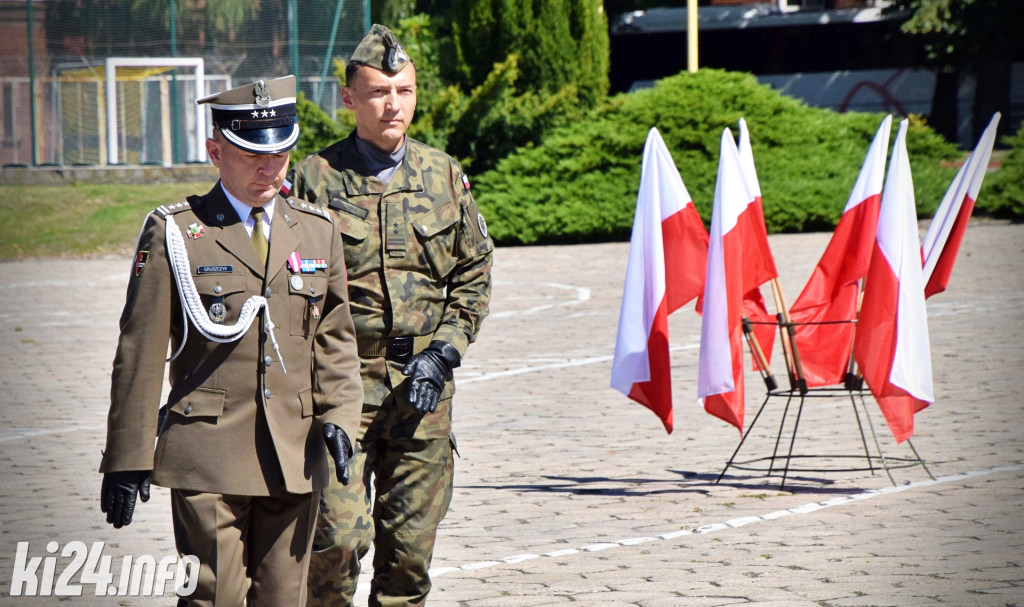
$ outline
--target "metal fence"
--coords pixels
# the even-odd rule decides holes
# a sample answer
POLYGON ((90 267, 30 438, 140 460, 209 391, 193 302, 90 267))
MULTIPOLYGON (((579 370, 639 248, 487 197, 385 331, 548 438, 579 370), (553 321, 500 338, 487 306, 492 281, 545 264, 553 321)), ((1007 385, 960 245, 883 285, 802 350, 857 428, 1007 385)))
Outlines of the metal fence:
POLYGON ((210 130, 208 112, 198 111, 194 101, 212 91, 227 89, 256 79, 295 74, 299 79, 299 90, 333 117, 341 106, 339 81, 334 72, 335 61, 345 61, 369 26, 369 0, 237 0, 199 3, 193 0, 0 0, 0 166, 151 165, 172 165, 206 161, 203 139, 210 130), (230 5, 239 9, 235 14, 223 13, 230 5))

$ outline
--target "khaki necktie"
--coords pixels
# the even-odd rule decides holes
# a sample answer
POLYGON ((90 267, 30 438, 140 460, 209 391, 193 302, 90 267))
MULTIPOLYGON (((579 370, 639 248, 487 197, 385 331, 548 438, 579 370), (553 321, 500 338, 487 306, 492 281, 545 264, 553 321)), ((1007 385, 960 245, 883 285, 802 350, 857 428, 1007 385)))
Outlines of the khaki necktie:
POLYGON ((269 243, 265 234, 262 223, 264 212, 263 207, 252 207, 251 214, 254 220, 254 224, 252 234, 252 241, 259 256, 265 267, 266 266, 269 248, 269 243))

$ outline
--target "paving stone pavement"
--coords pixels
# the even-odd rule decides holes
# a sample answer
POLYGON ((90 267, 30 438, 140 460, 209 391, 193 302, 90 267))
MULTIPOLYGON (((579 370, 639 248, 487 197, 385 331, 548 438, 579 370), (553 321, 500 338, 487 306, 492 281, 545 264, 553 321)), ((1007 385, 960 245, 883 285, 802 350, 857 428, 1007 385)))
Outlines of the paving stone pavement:
MULTIPOLYGON (((949 290, 927 302, 937 403, 917 415, 913 443, 935 480, 920 465, 885 471, 835 471, 835 467, 865 467, 855 411, 875 429, 882 451, 893 465, 914 457, 907 444, 895 445, 872 399, 856 410, 849 398, 809 399, 802 413, 787 482, 762 470, 733 469, 715 483, 740 439, 737 430, 704 413, 695 401, 700 320, 690 304, 670 317, 676 431, 667 436, 656 416, 608 387, 628 243, 497 249, 492 313, 458 373, 455 422, 460 453, 453 506, 439 533, 431 607, 521 607, 568 605, 659 607, 743 605, 784 606, 1024 605, 1024 435, 1021 431, 1024 282, 1024 225, 975 221, 969 228, 949 290), (856 457, 822 459, 821 454, 856 457)), ((116 586, 124 558, 174 556, 167 490, 155 487, 151 501, 138 507, 134 524, 118 531, 108 526, 98 508, 100 477, 96 472, 104 439, 110 372, 130 255, 85 260, 53 259, 0 262, 0 605, 171 606, 171 593, 161 598, 95 596, 91 584, 73 598, 11 596, 18 542, 29 542, 27 557, 53 557, 53 583, 77 567, 60 554, 78 542, 103 542, 116 586)), ((770 237, 787 300, 794 300, 828 241, 828 233, 770 237)), ((757 460, 771 454, 786 400, 771 398, 736 461, 757 460)), ((747 425, 762 404, 763 384, 756 374, 747 373, 747 425)), ((45 560, 35 573, 45 583, 45 560)))

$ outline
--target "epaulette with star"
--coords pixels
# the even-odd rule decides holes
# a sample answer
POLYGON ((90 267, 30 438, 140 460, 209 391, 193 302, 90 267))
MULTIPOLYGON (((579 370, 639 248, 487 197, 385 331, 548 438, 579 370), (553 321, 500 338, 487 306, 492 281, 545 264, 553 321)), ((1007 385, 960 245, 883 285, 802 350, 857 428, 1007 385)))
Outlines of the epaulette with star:
POLYGON ((199 196, 190 196, 187 200, 172 204, 162 205, 153 211, 164 217, 190 209, 202 202, 202 198, 199 196))
POLYGON ((323 208, 319 206, 298 198, 293 197, 289 197, 285 199, 291 208, 301 211, 319 216, 329 221, 333 221, 328 212, 323 208))

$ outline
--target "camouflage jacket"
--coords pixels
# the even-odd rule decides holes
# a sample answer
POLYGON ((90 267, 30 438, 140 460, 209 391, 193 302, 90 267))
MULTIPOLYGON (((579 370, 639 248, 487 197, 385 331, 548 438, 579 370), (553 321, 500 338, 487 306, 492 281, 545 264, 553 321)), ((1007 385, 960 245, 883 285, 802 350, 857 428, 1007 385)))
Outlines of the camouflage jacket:
MULTIPOLYGON (((355 134, 297 163, 288 175, 293 185, 292 195, 331 208, 344 241, 351 310, 360 341, 399 336, 425 336, 453 344, 463 356, 470 342, 474 341, 489 307, 493 245, 460 166, 446 153, 409 138, 405 158, 387 185, 370 174, 356 146, 355 134)), ((373 381, 384 377, 384 361, 364 361, 363 372, 367 403, 379 404, 386 395, 373 381)), ((391 368, 392 386, 401 381, 401 375, 391 368)))

